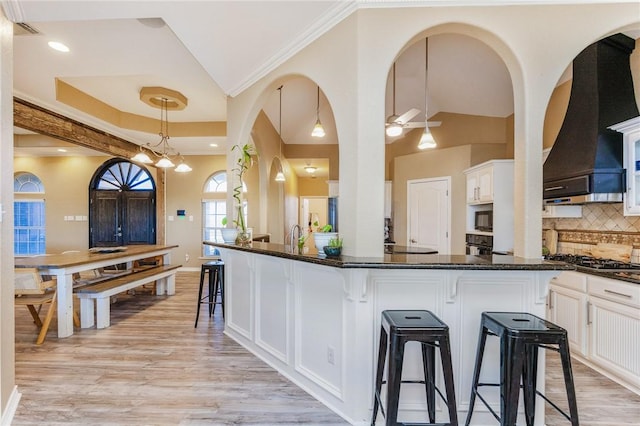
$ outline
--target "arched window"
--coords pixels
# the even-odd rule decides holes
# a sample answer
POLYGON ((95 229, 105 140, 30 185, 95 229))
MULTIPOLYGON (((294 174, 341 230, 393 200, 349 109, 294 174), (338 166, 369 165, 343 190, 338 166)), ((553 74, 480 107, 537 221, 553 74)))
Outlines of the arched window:
POLYGON ((44 193, 44 187, 40 179, 35 175, 31 173, 25 172, 20 172, 15 174, 14 181, 14 193, 44 193))
POLYGON ((34 174, 26 172, 19 172, 14 175, 14 191, 15 195, 14 206, 14 255, 29 255, 44 254, 46 249, 45 208, 45 202, 43 198, 26 198, 25 194, 44 194, 44 187, 41 180, 34 174))
MULTIPOLYGON (((212 241, 223 242, 220 229, 226 228, 226 204, 227 182, 227 175, 226 171, 219 171, 214 173, 206 180, 203 191, 206 198, 202 199, 203 225, 203 241, 212 241)), ((203 256, 212 256, 214 247, 203 245, 203 256)), ((246 223, 247 207, 247 203, 244 199, 243 208, 246 223)), ((246 185, 243 181, 243 192, 246 192, 246 185)))
POLYGON ((154 188, 152 179, 148 172, 137 165, 133 163, 124 161, 118 161, 113 164, 105 171, 100 176, 95 183, 95 189, 102 190, 126 190, 130 191, 143 190, 153 190, 154 188))

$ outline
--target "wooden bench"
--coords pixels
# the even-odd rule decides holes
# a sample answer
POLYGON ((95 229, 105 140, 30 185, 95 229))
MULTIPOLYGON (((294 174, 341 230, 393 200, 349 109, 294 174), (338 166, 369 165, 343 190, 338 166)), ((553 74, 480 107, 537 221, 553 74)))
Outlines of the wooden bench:
POLYGON ((160 294, 175 295, 175 275, 180 265, 158 265, 132 272, 125 275, 121 275, 77 288, 73 291, 80 300, 81 314, 80 322, 82 328, 92 327, 94 323, 94 315, 97 329, 109 327, 110 323, 110 296, 130 290, 142 285, 157 281, 156 288, 156 294, 160 294), (95 312, 94 309, 94 299, 95 301, 95 312))

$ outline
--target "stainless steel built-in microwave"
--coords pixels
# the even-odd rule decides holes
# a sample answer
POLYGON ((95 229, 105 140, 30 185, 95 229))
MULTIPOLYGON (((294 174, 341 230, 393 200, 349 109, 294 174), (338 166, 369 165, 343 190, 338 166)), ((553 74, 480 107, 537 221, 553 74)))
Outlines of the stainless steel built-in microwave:
POLYGON ((491 232, 493 229, 493 211, 489 210, 484 211, 475 211, 475 219, 474 228, 479 231, 491 232))

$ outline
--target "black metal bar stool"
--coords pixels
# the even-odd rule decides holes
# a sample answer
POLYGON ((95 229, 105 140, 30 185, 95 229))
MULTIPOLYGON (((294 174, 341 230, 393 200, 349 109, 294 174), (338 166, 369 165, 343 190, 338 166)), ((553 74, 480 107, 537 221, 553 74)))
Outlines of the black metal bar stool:
POLYGON ((573 380, 567 334, 566 330, 554 324, 529 313, 513 312, 483 312, 482 317, 468 414, 465 425, 469 425, 472 416, 476 395, 502 425, 510 426, 516 424, 519 395, 521 386, 523 393, 526 423, 529 426, 534 424, 536 395, 540 396, 569 420, 573 426, 579 425, 577 406, 573 380), (566 413, 536 389, 538 354, 538 348, 553 350, 560 353, 570 415, 566 413), (479 382, 487 334, 500 337, 500 384, 479 382), (499 386, 501 398, 499 417, 477 390, 482 386, 499 386))
POLYGON ((392 425, 403 424, 397 422, 398 408, 401 383, 416 383, 425 384, 428 411, 429 423, 410 423, 414 425, 419 424, 458 425, 450 347, 448 326, 428 310, 387 310, 382 312, 382 321, 374 397, 374 404, 371 425, 375 424, 379 406, 386 421, 386 425, 392 425), (416 341, 421 343, 424 376, 425 380, 402 381, 402 372, 405 343, 410 341, 416 341), (449 423, 435 423, 435 397, 436 391, 447 405, 449 416, 449 423), (446 399, 435 384, 435 348, 440 348, 440 354, 443 371, 446 399), (381 386, 387 382, 386 414, 381 399, 381 386), (387 381, 383 381, 383 376, 387 351, 389 352, 389 358, 387 372, 387 381))
POLYGON ((224 320, 224 262, 221 260, 214 260, 203 263, 201 267, 197 310, 194 328, 197 327, 201 304, 207 304, 209 309, 209 318, 215 313, 215 305, 220 303, 222 310, 223 318, 224 320), (203 297, 203 288, 206 274, 208 274, 208 294, 203 297))

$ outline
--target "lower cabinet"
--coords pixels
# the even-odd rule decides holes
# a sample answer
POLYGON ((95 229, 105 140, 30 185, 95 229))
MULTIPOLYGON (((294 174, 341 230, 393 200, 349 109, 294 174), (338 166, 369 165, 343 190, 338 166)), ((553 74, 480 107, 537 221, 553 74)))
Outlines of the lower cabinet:
POLYGON ((640 389, 640 309, 627 306, 596 297, 590 297, 590 342, 589 359, 594 363, 623 378, 640 389))
POLYGON ((550 282, 548 304, 548 317, 550 321, 566 329, 569 337, 571 353, 613 379, 640 394, 640 285, 576 272, 565 272, 550 282))
POLYGON ((571 353, 586 356, 588 350, 587 343, 587 329, 585 326, 587 319, 587 296, 585 293, 555 285, 551 285, 549 292, 549 320, 567 330, 570 346, 571 353))

